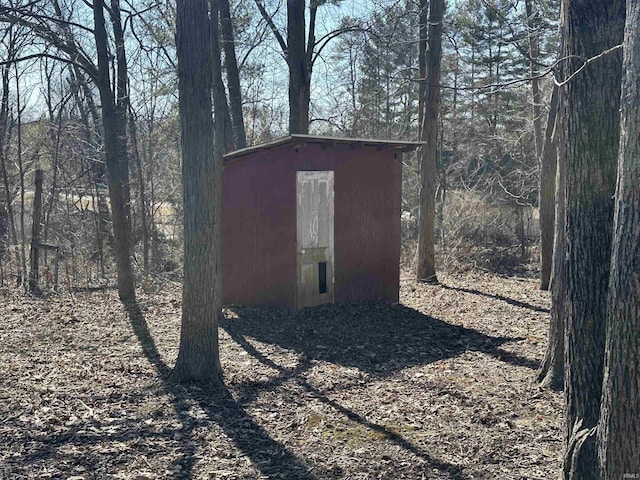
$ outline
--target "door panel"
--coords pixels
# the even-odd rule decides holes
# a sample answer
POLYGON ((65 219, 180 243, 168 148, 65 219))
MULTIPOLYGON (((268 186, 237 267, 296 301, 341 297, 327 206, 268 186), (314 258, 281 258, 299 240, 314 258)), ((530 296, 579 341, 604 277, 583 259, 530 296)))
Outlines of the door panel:
POLYGON ((297 172, 297 253, 298 275, 297 284, 297 309, 327 303, 333 303, 334 297, 334 270, 333 266, 334 220, 334 187, 332 171, 297 172))

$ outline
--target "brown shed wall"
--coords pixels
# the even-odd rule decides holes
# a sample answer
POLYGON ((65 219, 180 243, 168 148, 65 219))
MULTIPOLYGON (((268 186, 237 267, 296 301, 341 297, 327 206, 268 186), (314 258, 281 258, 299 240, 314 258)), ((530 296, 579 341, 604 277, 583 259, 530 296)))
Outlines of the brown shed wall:
POLYGON ((341 144, 333 146, 314 144, 297 147, 290 144, 253 152, 225 164, 223 203, 223 277, 224 299, 226 304, 266 305, 295 308, 296 280, 296 171, 313 170, 334 170, 334 240, 335 262, 335 301, 362 300, 381 300, 398 301, 399 281, 401 175, 400 153, 396 160, 394 150, 341 144))

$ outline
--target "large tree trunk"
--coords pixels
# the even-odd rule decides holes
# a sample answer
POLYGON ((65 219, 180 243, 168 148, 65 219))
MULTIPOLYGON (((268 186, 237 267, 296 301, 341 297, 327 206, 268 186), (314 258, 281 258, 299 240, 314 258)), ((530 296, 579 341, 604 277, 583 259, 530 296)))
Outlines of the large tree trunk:
POLYGON ((554 136, 558 107, 558 87, 554 87, 550 103, 542 153, 540 157, 539 192, 539 214, 540 236, 540 290, 548 290, 551 276, 554 251, 555 195, 556 190, 557 148, 554 136))
POLYGON ((222 384, 222 371, 219 359, 218 328, 218 316, 221 310, 222 291, 220 254, 221 236, 222 157, 214 154, 214 127, 211 112, 212 73, 210 28, 206 0, 177 0, 177 27, 176 40, 178 59, 178 76, 183 172, 184 230, 184 270, 182 316, 179 354, 171 379, 180 382, 211 382, 218 385, 222 384))
POLYGON ((230 112, 233 130, 233 135, 236 149, 244 148, 247 144, 245 128, 243 119, 242 98, 237 60, 236 55, 232 21, 230 11, 229 0, 218 0, 219 4, 220 20, 221 30, 223 45, 229 95, 230 112))
MULTIPOLYGON (((305 8, 306 2, 302 0, 287 0, 287 61, 289 69, 289 134, 307 134, 309 130, 310 76, 311 78, 310 65, 307 61, 307 53, 305 47, 305 8)), ((311 44, 309 48, 314 48, 311 44)))
POLYGON ((606 352, 602 403, 598 437, 602 479, 607 480, 616 480, 624 478, 624 473, 640 475, 640 238, 640 38, 638 34, 640 27, 640 0, 628 0, 624 47, 624 73, 621 101, 621 132, 615 212, 611 273, 609 286, 606 352))
MULTIPOLYGON (((557 390, 562 390, 564 383, 564 320, 566 316, 566 282, 565 227, 566 177, 566 167, 565 160, 566 146, 563 136, 563 130, 560 126, 562 120, 556 117, 556 128, 552 139, 549 131, 552 127, 548 121, 543 157, 553 157, 553 162, 556 166, 555 182, 555 212, 555 236, 552 230, 553 244, 550 250, 553 252, 552 261, 551 293, 552 299, 547 349, 537 378, 542 385, 557 390)), ((564 110, 560 111, 559 92, 555 87, 552 98, 552 108, 549 113, 558 111, 558 115, 567 115, 564 110), (554 96, 556 105, 553 105, 554 96)), ((553 209, 554 205, 547 205, 549 199, 545 198, 545 210, 553 209)), ((540 206, 540 221, 542 226, 542 214, 543 208, 541 199, 540 206)), ((551 221, 553 227, 554 221, 547 218, 545 221, 551 221)), ((545 216, 550 216, 546 211, 545 216)))
MULTIPOLYGON (((126 125, 127 120, 126 67, 126 60, 124 56, 124 44, 118 44, 116 49, 117 61, 117 90, 113 93, 110 81, 108 39, 105 25, 104 10, 104 0, 95 0, 93 6, 95 27, 94 32, 98 62, 98 75, 97 84, 100 95, 103 125, 103 138, 106 164, 109 176, 109 196, 111 204, 114 239, 114 246, 117 271, 119 297, 124 304, 135 301, 135 289, 130 254, 130 228, 128 203, 129 175, 127 152, 126 125)), ((111 7, 112 12, 117 3, 113 0, 111 7)))
POLYGON ((418 282, 438 283, 435 267, 435 195, 437 148, 438 116, 440 108, 440 90, 442 43, 442 23, 445 7, 445 0, 431 0, 429 10, 428 47, 426 63, 427 67, 427 74, 425 88, 425 109, 422 128, 421 139, 425 144, 421 149, 422 160, 421 165, 420 212, 419 220, 417 278, 418 282))
MULTIPOLYGON (((567 117, 565 122, 567 147, 566 239, 567 245, 567 292, 568 310, 565 325, 565 359, 566 445, 564 464, 564 477, 574 479, 598 479, 598 466, 595 444, 595 429, 600 413, 600 399, 602 391, 607 295, 610 267, 615 184, 619 134, 619 114, 622 55, 618 50, 589 65, 566 84, 567 117)), ((570 57, 565 75, 572 73, 584 63, 581 59, 593 57, 621 43, 623 39, 625 0, 567 0, 564 10, 563 44, 565 57, 570 57)))

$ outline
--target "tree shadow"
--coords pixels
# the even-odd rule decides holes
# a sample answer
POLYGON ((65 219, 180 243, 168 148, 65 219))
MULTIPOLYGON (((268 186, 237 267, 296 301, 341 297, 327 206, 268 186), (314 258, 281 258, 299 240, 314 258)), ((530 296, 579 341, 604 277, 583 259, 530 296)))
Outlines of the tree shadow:
POLYGON ((133 330, 141 345, 145 356, 156 369, 164 384, 165 390, 173 396, 175 414, 184 426, 181 443, 182 459, 178 462, 182 468, 175 478, 192 478, 194 461, 195 448, 193 440, 193 421, 184 413, 189 410, 188 401, 195 401, 206 414, 208 420, 218 424, 241 452, 251 459, 254 466, 265 476, 269 478, 310 480, 314 478, 309 472, 309 468, 282 445, 271 437, 246 411, 243 406, 234 399, 228 389, 210 386, 178 385, 169 380, 170 369, 161 357, 138 303, 127 305, 127 310, 133 330))
POLYGON ((241 307, 232 309, 238 318, 224 317, 221 321, 221 327, 228 331, 232 338, 242 345, 240 338, 249 337, 303 354, 308 358, 357 368, 371 375, 387 376, 408 367, 428 364, 440 360, 457 356, 467 351, 475 351, 483 353, 510 364, 535 370, 540 362, 507 351, 501 348, 504 343, 521 340, 522 338, 489 336, 476 330, 450 324, 402 305, 377 302, 350 302, 305 309, 296 313, 274 309, 241 307))
POLYGON ((324 392, 313 386, 302 377, 302 373, 310 368, 312 364, 308 357, 303 357, 300 363, 293 369, 287 369, 278 365, 248 342, 245 337, 232 327, 227 326, 227 331, 233 340, 237 343, 248 353, 264 365, 276 370, 281 374, 277 377, 256 387, 255 384, 245 385, 243 398, 245 402, 252 398, 251 392, 255 394, 257 389, 266 389, 270 390, 275 388, 290 379, 295 377, 298 383, 313 397, 337 411, 350 420, 378 434, 383 438, 410 452, 426 461, 430 467, 447 473, 451 479, 460 480, 466 478, 463 474, 460 466, 437 459, 421 448, 415 445, 400 434, 369 420, 327 396, 324 392))
POLYGON ((449 286, 444 284, 439 285, 445 289, 450 290, 482 296, 502 301, 510 305, 531 310, 536 312, 547 313, 551 311, 547 308, 541 307, 517 300, 498 294, 494 294, 485 292, 475 289, 460 287, 449 286))

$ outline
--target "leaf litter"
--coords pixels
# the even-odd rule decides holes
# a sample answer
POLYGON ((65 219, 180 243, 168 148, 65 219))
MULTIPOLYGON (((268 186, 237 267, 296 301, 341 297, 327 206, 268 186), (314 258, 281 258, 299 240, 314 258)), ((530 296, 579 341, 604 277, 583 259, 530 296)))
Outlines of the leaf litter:
POLYGON ((177 355, 180 323, 180 287, 169 283, 156 292, 139 292, 140 315, 132 320, 111 290, 59 295, 44 299, 28 298, 9 288, 0 291, 0 479, 131 479, 544 479, 556 476, 560 470, 562 395, 538 387, 533 381, 546 344, 549 297, 534 280, 469 274, 443 277, 442 286, 427 286, 403 279, 400 304, 360 302, 320 306, 295 313, 276 309, 240 307, 226 308, 221 319, 220 346, 226 389, 167 383, 167 374, 177 355))

